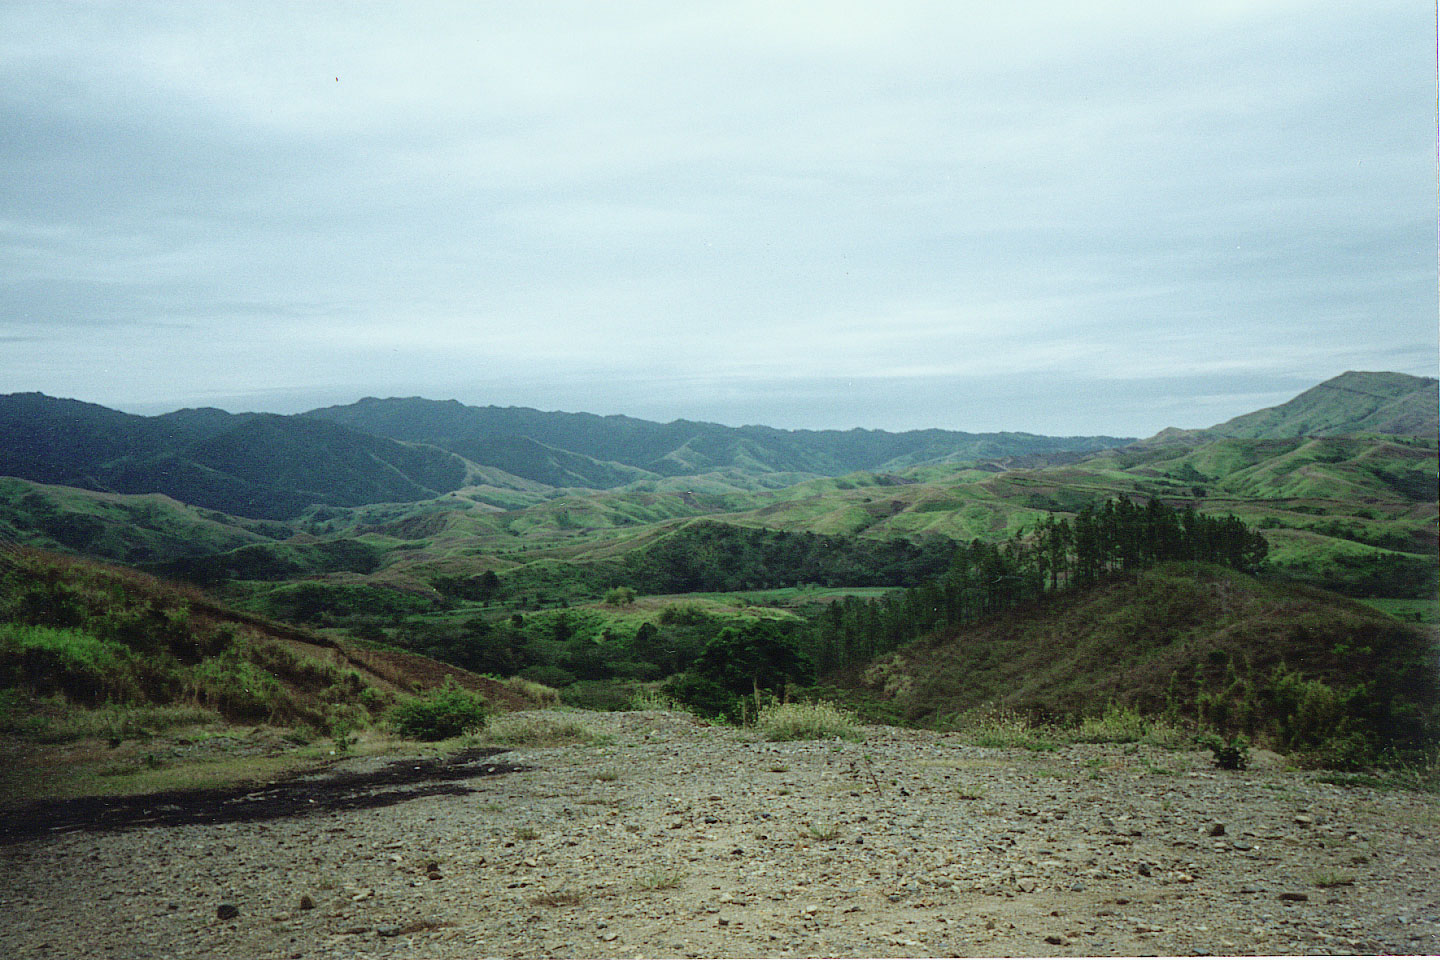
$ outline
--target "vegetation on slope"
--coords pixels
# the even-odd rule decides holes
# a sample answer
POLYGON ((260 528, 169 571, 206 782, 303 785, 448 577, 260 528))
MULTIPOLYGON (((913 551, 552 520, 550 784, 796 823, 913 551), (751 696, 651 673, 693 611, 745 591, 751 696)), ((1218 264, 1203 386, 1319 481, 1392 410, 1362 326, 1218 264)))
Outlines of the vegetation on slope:
POLYGON ((908 721, 945 727, 969 711, 1009 709, 1048 719, 1096 715, 1107 703, 1200 722, 1327 765, 1348 766, 1421 756, 1434 747, 1440 734, 1439 646, 1435 632, 1403 624, 1362 605, 1302 586, 1264 583, 1239 572, 1211 565, 1168 564, 1083 591, 1069 592, 973 625, 942 631, 848 675, 855 690, 888 703, 908 721))

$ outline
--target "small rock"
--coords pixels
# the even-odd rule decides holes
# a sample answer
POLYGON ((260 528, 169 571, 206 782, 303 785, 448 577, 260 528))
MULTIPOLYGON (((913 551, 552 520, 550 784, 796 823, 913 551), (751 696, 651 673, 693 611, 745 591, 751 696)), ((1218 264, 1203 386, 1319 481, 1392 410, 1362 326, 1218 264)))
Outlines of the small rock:
POLYGON ((428 873, 438 873, 440 869, 438 862, 432 861, 426 864, 425 871, 428 873))
POLYGON ((301 910, 313 910, 316 905, 312 897, 308 895, 302 895, 297 906, 301 910))
POLYGON ((1208 835, 1213 837, 1224 836, 1226 832, 1226 828, 1224 824, 1220 822, 1212 822, 1207 829, 1208 835))
POLYGON ((1151 866, 1147 863, 1142 861, 1137 866, 1137 872, 1142 876, 1148 877, 1152 875, 1152 871, 1151 866))
POLYGON ((380 925, 376 927, 376 933, 382 937, 396 937, 401 935, 404 931, 404 926, 397 924, 380 925))
POLYGON ((1279 900, 1288 901, 1304 902, 1309 900, 1308 894, 1292 892, 1283 892, 1279 894, 1279 900))
POLYGON ((1065 943, 1065 939, 1061 936, 1052 934, 1045 937, 1044 939, 1046 943, 1054 945, 1062 945, 1065 943))
POLYGON ((1313 826, 1315 822, 1314 817, 1307 814, 1298 814, 1293 818, 1295 823, 1303 827, 1313 826))
POLYGON ((1249 842, 1236 840, 1231 844, 1232 848, 1238 851, 1248 851, 1254 848, 1249 842))
POLYGON ((217 918, 221 920, 229 920, 238 917, 239 913, 238 907, 232 904, 226 903, 222 903, 217 906, 216 913, 217 918))
POLYGON ((443 879, 443 875, 436 871, 432 871, 427 874, 427 879, 434 881, 438 881, 443 879))

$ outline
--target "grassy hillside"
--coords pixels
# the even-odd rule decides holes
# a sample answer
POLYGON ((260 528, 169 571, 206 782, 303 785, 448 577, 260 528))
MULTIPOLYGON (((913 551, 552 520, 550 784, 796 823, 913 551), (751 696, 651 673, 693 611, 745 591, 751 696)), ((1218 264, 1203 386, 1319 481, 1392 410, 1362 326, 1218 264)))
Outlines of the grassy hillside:
POLYGON ((399 701, 447 682, 475 691, 500 708, 527 704, 525 698, 495 682, 428 659, 358 649, 322 635, 223 607, 196 590, 176 587, 137 572, 32 550, 0 551, 0 726, 15 738, 5 749, 28 743, 100 738, 116 746, 122 741, 147 738, 174 726, 202 727, 215 732, 234 725, 288 729, 301 741, 320 735, 342 738, 375 722, 399 701))
POLYGON ((1367 433, 1434 437, 1440 424, 1440 384, 1435 379, 1395 373, 1350 371, 1316 386, 1284 404, 1240 416, 1200 432, 1211 437, 1276 438, 1367 433))
POLYGON ((1169 565, 1087 591, 1060 595, 1052 601, 908 646, 847 678, 850 689, 886 704, 908 722, 947 727, 969 712, 1008 709, 1052 719, 1096 715, 1109 703, 1199 721, 1329 765, 1356 765, 1392 754, 1414 758, 1433 748, 1440 733, 1440 645, 1436 632, 1400 623, 1368 607, 1302 586, 1266 583, 1222 568, 1169 565))

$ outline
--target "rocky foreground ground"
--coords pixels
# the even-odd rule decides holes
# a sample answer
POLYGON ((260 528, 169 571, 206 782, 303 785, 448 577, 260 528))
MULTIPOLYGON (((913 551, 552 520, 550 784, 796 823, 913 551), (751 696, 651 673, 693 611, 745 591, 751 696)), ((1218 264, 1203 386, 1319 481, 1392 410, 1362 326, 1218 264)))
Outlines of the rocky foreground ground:
MULTIPOLYGON (((272 819, 231 817, 103 831, 71 829, 0 845, 0 949, 6 957, 330 958, 335 957, 807 957, 1440 953, 1440 801, 1429 795, 1330 784, 1263 755, 1244 773, 1216 770, 1207 753, 1175 752, 1143 745, 1074 745, 1043 753, 971 746, 952 736, 875 726, 864 742, 761 743, 745 731, 701 725, 684 714, 645 712, 583 716, 597 737, 561 746, 510 750, 459 779, 377 784, 388 805, 329 804, 317 780, 316 801, 272 819)), ((357 759, 331 771, 362 776, 381 764, 357 759)))

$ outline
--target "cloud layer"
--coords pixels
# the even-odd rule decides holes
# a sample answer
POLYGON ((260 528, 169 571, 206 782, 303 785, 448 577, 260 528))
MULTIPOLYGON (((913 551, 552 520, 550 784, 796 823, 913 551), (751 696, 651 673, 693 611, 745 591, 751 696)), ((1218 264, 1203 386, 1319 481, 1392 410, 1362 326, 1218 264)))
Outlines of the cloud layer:
POLYGON ((572 4, 22 4, 0 11, 0 390, 39 390, 140 410, 202 404, 289 411, 378 393, 787 426, 885 426, 1147 434, 1168 424, 1202 426, 1289 396, 1346 368, 1435 373, 1434 10, 1414 3, 1007 4, 572 4))

